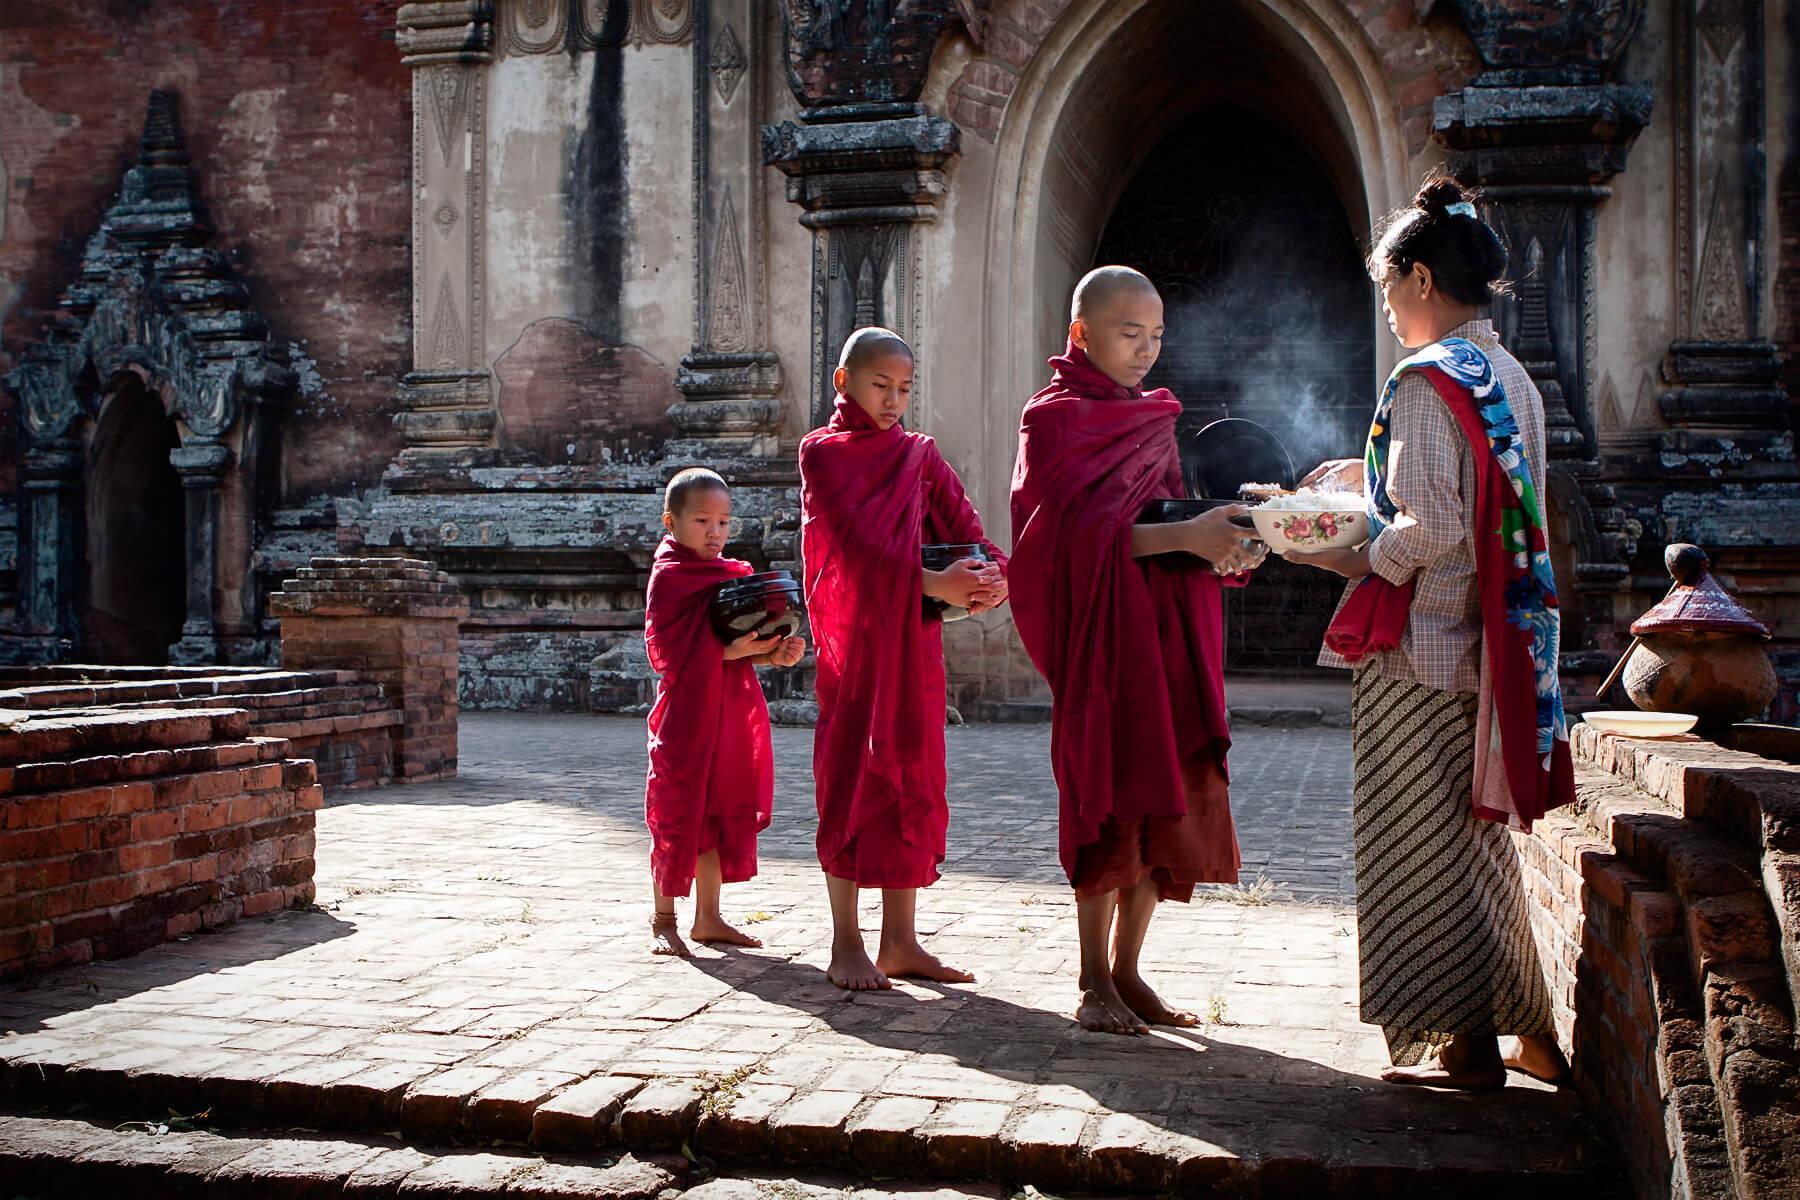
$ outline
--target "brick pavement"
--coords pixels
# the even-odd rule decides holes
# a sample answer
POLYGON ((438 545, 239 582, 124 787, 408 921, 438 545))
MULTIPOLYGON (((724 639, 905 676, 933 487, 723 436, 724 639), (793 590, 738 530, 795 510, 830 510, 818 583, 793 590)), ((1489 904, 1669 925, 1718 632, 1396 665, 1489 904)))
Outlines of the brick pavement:
POLYGON ((769 949, 668 961, 644 954, 648 897, 641 812, 642 724, 625 718, 483 714, 466 717, 458 779, 349 797, 319 814, 319 911, 284 914, 0 993, 0 1056, 11 1105, 76 1099, 122 1111, 213 1108, 215 1121, 401 1131, 421 1145, 485 1138, 569 1150, 620 1143, 641 1154, 689 1146, 722 1162, 1154 1191, 1254 1176, 1270 1191, 1380 1179, 1397 1194, 1498 1191, 1529 1169, 1539 1190, 1590 1192, 1573 1098, 1522 1086, 1488 1097, 1434 1096, 1383 1086, 1370 1075, 1384 1061, 1378 1034, 1355 1020, 1353 918, 1348 910, 1346 732, 1332 729, 1241 729, 1233 781, 1246 856, 1293 893, 1329 902, 1244 905, 1217 894, 1160 913, 1145 965, 1163 992, 1206 1013, 1208 1026, 1135 1041, 1081 1032, 1068 1021, 1076 948, 1072 903, 1058 870, 1043 727, 968 727, 949 731, 954 814, 946 879, 920 901, 921 929, 936 950, 978 972, 978 983, 848 997, 825 982, 828 916, 812 846, 807 730, 776 730, 779 794, 758 880, 727 889, 728 912, 751 917, 769 949))

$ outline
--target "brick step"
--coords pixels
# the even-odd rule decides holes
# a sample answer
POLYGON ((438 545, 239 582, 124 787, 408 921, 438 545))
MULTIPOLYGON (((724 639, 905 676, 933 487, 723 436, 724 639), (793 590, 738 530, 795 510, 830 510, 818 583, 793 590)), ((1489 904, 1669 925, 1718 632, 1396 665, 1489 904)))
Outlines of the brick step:
POLYGON ((23 763, 9 767, 0 767, 0 798, 141 781, 154 782, 162 778, 283 761, 290 757, 291 747, 285 738, 255 734, 229 740, 224 739, 128 751, 114 750, 85 757, 23 763))
POLYGON ((261 733, 294 741, 401 726, 404 722, 404 715, 394 709, 369 712, 358 711, 286 721, 271 721, 257 727, 261 733))
POLYGON ((124 709, 143 707, 201 707, 226 705, 246 708, 256 714, 267 710, 310 705, 355 705, 362 708, 371 704, 386 706, 388 702, 380 685, 373 683, 299 687, 267 691, 238 693, 227 696, 199 696, 168 699, 108 699, 101 702, 104 707, 124 709))
POLYGON ((1125 1113, 1046 1107, 1011 1113, 1002 1104, 823 1091, 784 1103, 768 1093, 793 1089, 701 1079, 595 1074, 583 1079, 476 1066, 439 1069, 407 1062, 276 1058, 186 1074, 182 1060, 138 1044, 34 1059, 27 1052, 9 1060, 0 1040, 0 1097, 8 1110, 34 1113, 80 1105, 84 1116, 123 1118, 150 1113, 203 1112, 220 1127, 296 1127, 366 1136, 398 1129, 411 1149, 481 1143, 514 1163, 533 1161, 500 1148, 529 1146, 540 1154, 670 1156, 692 1152, 728 1172, 779 1169, 858 1172, 886 1179, 997 1182, 1046 1190, 1309 1198, 1324 1195, 1513 1200, 1527 1187, 1535 1200, 1623 1200, 1627 1193, 1611 1162, 1584 1161, 1574 1144, 1467 1150, 1453 1132, 1435 1140, 1417 1128, 1367 1129, 1346 1138, 1321 1125, 1314 1139, 1297 1140, 1291 1123, 1264 1139, 1257 1123, 1175 1129, 1125 1113))
POLYGON ((256 695, 343 686, 355 683, 354 671, 285 671, 269 670, 260 672, 140 679, 71 678, 41 685, 17 686, 0 692, 0 708, 30 709, 110 706, 256 695))
POLYGON ((373 712, 396 711, 380 693, 345 698, 331 699, 320 698, 301 703, 270 705, 257 710, 253 719, 262 725, 272 721, 303 720, 321 716, 342 716, 373 712))
MULTIPOLYGON (((0 729, 0 771, 9 773, 23 764, 49 766, 83 758, 176 749, 243 739, 251 729, 251 716, 241 709, 212 707, 179 709, 152 707, 134 709, 68 713, 59 712, 27 717, 0 729)), ((11 790, 12 780, 5 779, 0 791, 11 790)))
MULTIPOLYGON (((145 1109, 150 1119, 119 1130, 78 1120, 0 1115, 0 1172, 9 1195, 94 1196, 112 1194, 224 1200, 403 1194, 423 1200, 478 1195, 543 1198, 592 1197, 614 1200, 648 1200, 685 1183, 689 1165, 677 1155, 650 1161, 610 1156, 547 1161, 532 1154, 461 1151, 424 1152, 391 1139, 238 1134, 180 1130, 155 1133, 153 1121, 168 1119, 166 1111, 145 1109)), ((704 1200, 704 1186, 693 1193, 704 1200)))

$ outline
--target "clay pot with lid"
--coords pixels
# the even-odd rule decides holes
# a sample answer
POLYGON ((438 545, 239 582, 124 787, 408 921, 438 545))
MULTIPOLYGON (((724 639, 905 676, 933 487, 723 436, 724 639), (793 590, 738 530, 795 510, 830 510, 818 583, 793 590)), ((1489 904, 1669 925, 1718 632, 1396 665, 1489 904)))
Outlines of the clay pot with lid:
POLYGON ((1642 711, 1691 713, 1698 717, 1700 730, 1718 730, 1761 713, 1777 694, 1777 679, 1763 643, 1770 639, 1770 631, 1717 583, 1708 570, 1710 560, 1698 546, 1676 543, 1665 550, 1665 564, 1675 582, 1667 596, 1631 625, 1631 631, 1639 642, 1624 667, 1623 682, 1633 703, 1642 711))

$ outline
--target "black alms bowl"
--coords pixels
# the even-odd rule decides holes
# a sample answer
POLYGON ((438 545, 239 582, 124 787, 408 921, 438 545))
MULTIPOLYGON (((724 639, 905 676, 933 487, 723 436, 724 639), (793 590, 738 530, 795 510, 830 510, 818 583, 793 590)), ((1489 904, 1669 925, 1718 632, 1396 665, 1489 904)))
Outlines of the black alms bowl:
POLYGON ((711 606, 710 613, 715 634, 723 641, 728 642, 753 631, 760 636, 792 636, 798 632, 804 610, 800 587, 788 571, 770 571, 739 578, 722 585, 711 606))
MULTIPOLYGON (((927 544, 922 547, 922 565, 926 570, 941 571, 963 559, 974 559, 984 562, 992 561, 983 544, 927 544)), ((925 620, 940 619, 946 622, 959 620, 969 616, 969 610, 926 595, 922 600, 922 614, 925 620)))

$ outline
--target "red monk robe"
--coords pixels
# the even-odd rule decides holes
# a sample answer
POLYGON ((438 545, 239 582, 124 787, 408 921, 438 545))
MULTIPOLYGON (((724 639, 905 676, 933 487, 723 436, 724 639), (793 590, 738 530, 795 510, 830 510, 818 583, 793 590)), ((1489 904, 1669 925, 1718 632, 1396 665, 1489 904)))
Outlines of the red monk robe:
POLYGON ((819 716, 813 745, 819 818, 817 849, 825 872, 869 888, 918 888, 935 882, 946 847, 945 678, 940 621, 921 616, 921 546, 932 543, 981 543, 1004 570, 1005 556, 987 537, 958 477, 940 454, 932 438, 894 426, 884 430, 857 404, 840 394, 831 422, 804 437, 799 451, 805 592, 815 648, 819 716))
POLYGON ((1097 895, 1154 876, 1163 899, 1189 899, 1195 882, 1235 882, 1240 859, 1227 794, 1226 755, 1229 739, 1222 679, 1222 620, 1219 576, 1188 556, 1133 559, 1132 524, 1151 499, 1184 496, 1175 429, 1181 406, 1166 389, 1148 393, 1119 385, 1092 364, 1075 344, 1051 361, 1054 379, 1024 409, 1010 504, 1015 544, 1009 581, 1014 619, 1025 648, 1053 690, 1052 764, 1060 795, 1061 862, 1078 894, 1097 895))
POLYGON ((657 698, 648 719, 649 767, 644 811, 652 837, 652 873, 659 892, 668 897, 688 896, 700 855, 717 850, 723 883, 743 882, 755 877, 757 834, 771 822, 773 766, 767 706, 751 660, 724 660, 724 646, 711 627, 708 609, 720 583, 753 572, 750 563, 724 557, 707 559, 665 536, 653 560, 646 600, 645 639, 650 665, 660 675, 657 698))

